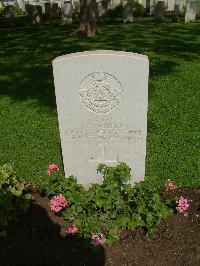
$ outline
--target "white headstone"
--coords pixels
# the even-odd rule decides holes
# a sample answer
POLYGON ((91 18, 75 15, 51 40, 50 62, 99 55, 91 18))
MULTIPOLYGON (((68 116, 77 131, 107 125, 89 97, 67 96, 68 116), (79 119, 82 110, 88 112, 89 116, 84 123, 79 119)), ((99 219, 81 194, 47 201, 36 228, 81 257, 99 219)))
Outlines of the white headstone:
POLYGON ((167 3, 167 11, 174 11, 175 0, 168 0, 167 3))
POLYGON ((194 22, 196 18, 196 1, 190 1, 188 0, 186 6, 185 21, 186 22, 194 22))
POLYGON ((105 9, 102 2, 104 1, 101 0, 96 0, 96 2, 97 8, 96 6, 97 10, 97 15, 98 19, 102 17, 102 15, 106 14, 105 13, 105 9))
POLYGON ((69 0, 70 1, 66 1, 62 4, 61 11, 62 15, 62 19, 63 23, 72 23, 73 7, 71 1, 69 0))
POLYGON ((154 15, 155 4, 155 0, 150 0, 150 15, 154 15))
POLYGON ((121 162, 127 163, 132 168, 132 183, 143 180, 145 175, 145 165, 147 124, 148 84, 149 61, 146 56, 127 52, 107 51, 98 51, 77 53, 65 55, 57 58, 53 61, 54 80, 60 133, 65 174, 67 176, 73 175, 77 177, 78 182, 87 187, 92 183, 100 183, 102 180, 102 175, 97 172, 97 167, 101 162, 113 166, 121 162))

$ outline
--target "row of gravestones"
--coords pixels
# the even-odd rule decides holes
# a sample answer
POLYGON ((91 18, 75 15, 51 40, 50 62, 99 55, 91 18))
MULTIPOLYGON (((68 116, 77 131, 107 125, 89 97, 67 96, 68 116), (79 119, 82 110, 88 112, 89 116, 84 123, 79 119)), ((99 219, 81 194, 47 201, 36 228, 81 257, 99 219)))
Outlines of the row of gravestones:
MULTIPOLYGON (((56 18, 60 18, 62 15, 62 19, 63 23, 68 23, 72 22, 72 16, 73 12, 77 17, 80 11, 80 2, 78 1, 63 0, 47 2, 43 1, 38 2, 30 1, 20 1, 18 0, 18 5, 22 12, 26 12, 28 16, 31 23, 34 24, 39 24, 41 23, 43 19, 43 14, 47 18, 55 19, 56 18)), ((107 2, 106 6, 102 4, 102 1, 97 1, 97 11, 98 17, 100 17, 109 9, 114 9, 120 3, 119 0, 111 0, 107 2)), ((9 19, 9 24, 13 24, 14 18, 14 13, 12 7, 12 6, 16 6, 16 1, 14 2, 4 2, 5 7, 5 13, 9 15, 3 16, 7 19, 9 19)))
MULTIPOLYGON (((43 15, 44 13, 46 17, 49 17, 53 19, 56 18, 60 17, 62 14, 62 19, 63 23, 72 22, 72 15, 74 11, 77 16, 80 11, 80 3, 76 1, 71 2, 73 1, 68 0, 63 2, 59 1, 53 2, 39 2, 21 3, 20 7, 22 11, 27 12, 28 15, 30 19, 33 24, 37 24, 41 23, 43 15)), ((113 9, 118 5, 120 4, 120 0, 112 0, 108 1, 104 4, 102 0, 98 0, 96 1, 97 5, 97 13, 98 17, 100 17, 104 14, 105 14, 108 9, 113 9)), ((124 22, 131 22, 133 21, 133 17, 132 13, 133 10, 132 5, 129 0, 124 0, 123 3, 123 14, 124 22)))
MULTIPOLYGON (((138 4, 139 2, 142 6, 150 11, 150 15, 153 15, 155 7, 158 1, 162 1, 166 11, 177 11, 180 13, 184 13, 187 3, 187 2, 191 1, 189 0, 138 0, 138 4)), ((191 0, 192 1, 196 1, 197 11, 197 13, 200 13, 200 0, 191 0)))
MULTIPOLYGON (((33 24, 39 24, 42 20, 43 15, 44 13, 46 17, 49 17, 53 19, 56 18, 60 17, 62 14, 62 19, 63 23, 70 22, 72 21, 72 17, 73 11, 77 17, 80 11, 80 2, 77 0, 71 0, 73 1, 67 0, 60 0, 62 1, 57 1, 43 2, 45 1, 37 2, 27 2, 21 1, 20 0, 19 7, 22 11, 27 13, 29 17, 33 24)), ((114 9, 116 6, 120 4, 120 0, 110 0, 105 4, 104 5, 102 0, 101 1, 97 0, 97 13, 100 18, 108 9, 114 9)))
MULTIPOLYGON (((200 0, 167 0, 163 1, 155 0, 149 0, 147 3, 147 0, 138 0, 145 8, 149 9, 150 13, 150 15, 154 15, 156 21, 159 22, 164 22, 165 20, 165 11, 173 11, 176 16, 178 16, 182 14, 184 14, 184 7, 185 9, 185 22, 193 22, 196 20, 196 16, 200 16, 200 0)), ((123 3, 123 14, 124 22, 132 22, 133 20, 133 12, 132 1, 130 0, 124 0, 123 3)))
POLYGON ((43 14, 46 17, 53 19, 60 18, 61 14, 63 22, 67 21, 71 23, 73 10, 72 5, 70 1, 60 2, 62 1, 55 1, 53 2, 38 2, 26 3, 22 4, 20 8, 25 12, 27 13, 29 18, 33 24, 38 24, 42 22, 43 14))
MULTIPOLYGON (((67 1, 61 0, 60 1, 42 2, 31 2, 27 3, 20 1, 19 5, 22 11, 27 12, 29 18, 33 24, 37 24, 41 23, 44 13, 45 16, 53 19, 58 18, 62 15, 62 19, 63 23, 72 22, 72 15, 75 10, 75 14, 78 14, 80 10, 80 6, 79 2, 75 1, 65 0, 67 1)), ((157 22, 165 22, 165 11, 173 11, 174 9, 176 15, 183 14, 183 9, 186 4, 185 22, 195 21, 196 16, 200 11, 197 4, 199 0, 167 0, 163 1, 151 0, 138 0, 142 5, 150 10, 150 15, 154 15, 157 22)), ((97 0, 97 13, 100 18, 108 9, 113 9, 120 4, 120 0, 113 0, 107 1, 107 5, 101 0, 97 0)), ((132 1, 128 0, 123 0, 123 18, 124 22, 133 22, 133 10, 132 1)))
MULTIPOLYGON (((179 8, 183 13, 184 6, 186 6, 186 0, 163 0, 163 1, 166 11, 175 11, 175 7, 178 6, 179 6, 179 8)), ((150 10, 150 14, 153 14, 154 10, 154 7, 159 0, 138 0, 138 4, 139 3, 145 8, 149 10, 150 10)))
MULTIPOLYGON (((196 19, 197 13, 198 15, 197 11, 199 12, 197 9, 197 1, 189 0, 191 1, 186 1, 185 19, 185 22, 194 22, 196 19)), ((164 22, 165 20, 165 2, 163 1, 159 1, 155 4, 154 5, 152 11, 152 15, 153 13, 157 22, 164 22)), ((183 14, 183 6, 181 5, 176 4, 175 6, 174 4, 174 9, 175 15, 178 15, 183 14)))

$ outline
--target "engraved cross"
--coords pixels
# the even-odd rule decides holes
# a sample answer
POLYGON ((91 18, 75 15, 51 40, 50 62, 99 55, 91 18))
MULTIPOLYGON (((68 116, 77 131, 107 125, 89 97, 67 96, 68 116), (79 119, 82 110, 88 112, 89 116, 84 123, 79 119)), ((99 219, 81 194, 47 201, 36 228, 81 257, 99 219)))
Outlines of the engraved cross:
POLYGON ((99 153, 99 159, 97 159, 91 158, 92 163, 93 162, 100 163, 118 163, 118 158, 115 160, 107 160, 105 157, 105 146, 102 144, 98 144, 99 150, 98 155, 99 153))

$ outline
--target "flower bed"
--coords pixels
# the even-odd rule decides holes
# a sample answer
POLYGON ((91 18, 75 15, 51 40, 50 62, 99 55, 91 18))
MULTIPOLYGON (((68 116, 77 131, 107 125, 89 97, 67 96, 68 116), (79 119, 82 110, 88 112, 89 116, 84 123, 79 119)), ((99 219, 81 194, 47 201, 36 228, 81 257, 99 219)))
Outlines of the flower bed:
MULTIPOLYGON (((100 164, 97 170, 103 174, 104 179, 102 184, 94 184, 87 190, 77 183, 75 178, 71 177, 66 179, 59 175, 59 166, 55 163, 48 166, 47 174, 49 175, 48 186, 45 186, 45 193, 51 198, 50 203, 50 207, 53 212, 69 221, 71 224, 67 230, 68 234, 77 234, 80 238, 84 239, 87 245, 98 246, 105 244, 112 245, 115 241, 119 239, 121 231, 126 229, 133 230, 143 228, 149 234, 153 234, 158 224, 169 216, 175 212, 182 212, 185 214, 189 206, 188 200, 182 197, 179 199, 174 195, 167 199, 162 199, 157 188, 152 186, 146 182, 140 182, 133 187, 129 183, 131 177, 130 173, 131 169, 124 163, 120 163, 117 167, 112 167, 100 164)), ((164 183, 166 190, 171 191, 176 190, 177 186, 173 181, 169 180, 164 183)))

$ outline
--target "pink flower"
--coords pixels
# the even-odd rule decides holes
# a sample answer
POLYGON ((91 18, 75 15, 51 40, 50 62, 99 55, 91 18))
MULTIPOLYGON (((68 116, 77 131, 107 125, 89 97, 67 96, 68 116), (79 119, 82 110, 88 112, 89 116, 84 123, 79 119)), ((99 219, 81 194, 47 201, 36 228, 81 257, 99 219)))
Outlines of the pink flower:
POLYGON ((78 229, 76 225, 73 225, 71 226, 67 229, 68 234, 69 233, 70 234, 74 234, 78 232, 78 229))
POLYGON ((49 165, 47 171, 47 175, 49 175, 54 171, 59 171, 59 165, 55 163, 53 163, 49 165))
POLYGON ((55 196, 50 200, 51 204, 51 211, 55 212, 59 212, 60 211, 65 207, 68 205, 68 201, 66 200, 64 196, 60 195, 56 196, 55 196))
POLYGON ((178 202, 177 200, 178 206, 177 205, 176 209, 178 212, 182 212, 186 211, 189 207, 188 199, 186 199, 181 196, 179 200, 178 202))
POLYGON ((166 190, 174 190, 178 187, 177 186, 174 182, 169 179, 165 182, 165 186, 166 190))
POLYGON ((106 239, 102 233, 98 233, 100 234, 93 234, 91 238, 91 244, 95 246, 101 245, 105 243, 106 239))

